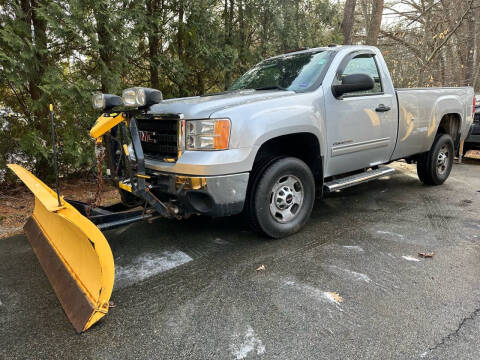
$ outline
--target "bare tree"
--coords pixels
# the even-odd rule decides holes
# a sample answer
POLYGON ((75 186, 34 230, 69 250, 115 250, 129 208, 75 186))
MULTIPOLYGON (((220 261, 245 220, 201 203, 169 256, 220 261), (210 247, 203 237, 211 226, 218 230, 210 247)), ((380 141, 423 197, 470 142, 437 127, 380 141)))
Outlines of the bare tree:
POLYGON ((377 45, 378 38, 380 30, 382 19, 384 4, 384 0, 371 0, 371 12, 367 23, 366 32, 366 45, 377 45))
POLYGON ((474 50, 475 52, 475 22, 474 13, 471 9, 467 21, 466 51, 465 78, 465 85, 473 86, 474 79, 475 73, 474 67, 475 63, 474 50))
MULTIPOLYGON (((385 24, 380 33, 378 44, 385 55, 396 85, 403 87, 420 86, 455 86, 474 85, 477 89, 480 85, 480 33, 480 0, 401 0, 401 7, 396 3, 385 3, 386 14, 395 16, 395 21, 385 24)), ((364 3, 372 0, 360 0, 362 4, 362 22, 367 23, 365 14, 374 13, 369 8, 366 13, 364 3)))
POLYGON ((343 35, 344 41, 343 39, 343 44, 352 44, 352 37, 354 21, 355 10, 356 4, 356 0, 346 0, 344 7, 343 22, 342 20, 341 28, 343 35))

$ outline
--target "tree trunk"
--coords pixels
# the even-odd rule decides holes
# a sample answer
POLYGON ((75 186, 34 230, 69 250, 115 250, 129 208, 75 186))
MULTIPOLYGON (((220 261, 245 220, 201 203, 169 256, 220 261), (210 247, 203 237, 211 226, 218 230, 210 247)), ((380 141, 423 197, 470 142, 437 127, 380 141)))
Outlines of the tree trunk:
POLYGON ((39 86, 47 65, 47 59, 46 55, 47 51, 47 42, 46 33, 47 25, 45 20, 39 16, 38 12, 39 10, 39 4, 37 0, 31 0, 31 25, 34 37, 33 40, 35 48, 35 63, 36 70, 33 74, 29 86, 30 94, 33 101, 37 101, 41 99, 42 92, 39 86))
POLYGON ((348 45, 352 44, 352 40, 354 20, 356 0, 346 0, 344 7, 343 22, 342 20, 341 29, 343 36, 343 44, 348 45))
MULTIPOLYGON (((225 43, 226 46, 233 46, 233 27, 234 5, 234 0, 224 0, 224 9, 225 43)), ((225 89, 229 88, 232 82, 231 70, 227 70, 225 73, 225 89)))
POLYGON ((267 53, 267 49, 268 37, 270 21, 269 20, 269 3, 265 2, 263 6, 263 10, 261 18, 261 27, 260 48, 260 54, 262 58, 265 58, 267 53))
POLYGON ((480 87, 480 82, 479 84, 480 76, 480 7, 477 7, 474 11, 475 17, 474 15, 476 25, 475 38, 475 44, 474 48, 476 49, 475 52, 474 77, 474 80, 472 85, 474 86, 476 91, 478 91, 480 87))
POLYGON ((243 72, 243 69, 247 66, 246 61, 246 39, 247 35, 246 32, 246 26, 244 14, 244 5, 243 0, 239 0, 238 5, 238 10, 239 32, 239 50, 240 68, 243 72))
POLYGON ((465 74, 464 85, 472 86, 474 79, 474 63, 475 57, 474 59, 475 39, 475 22, 474 13, 471 9, 467 19, 467 28, 466 51, 466 55, 465 74))
POLYGON ((376 46, 381 25, 384 5, 384 0, 372 0, 372 10, 368 28, 367 27, 367 31, 366 44, 376 46))
POLYGON ((183 40, 184 34, 183 29, 184 25, 183 20, 184 22, 184 0, 180 0, 179 2, 178 15, 178 21, 176 38, 177 44, 177 52, 179 56, 180 59, 184 58, 183 57, 183 40))
POLYGON ((112 74, 112 60, 114 52, 112 39, 107 27, 105 18, 108 11, 106 3, 103 1, 94 6, 93 11, 96 23, 96 30, 98 39, 99 51, 99 55, 101 62, 101 89, 103 93, 112 93, 115 89, 115 80, 112 74))
MULTIPOLYGON (((47 101, 42 100, 43 92, 40 86, 48 64, 47 35, 47 23, 41 16, 39 12, 41 5, 38 0, 30 0, 30 8, 27 17, 31 22, 28 27, 32 29, 32 33, 31 37, 34 47, 34 62, 33 71, 30 75, 29 86, 29 94, 33 103, 34 125, 40 132, 44 138, 49 139, 48 114, 47 101)), ((40 178, 49 181, 52 177, 51 167, 48 158, 40 157, 35 164, 35 172, 40 178)), ((28 1, 22 5, 28 7, 28 1)))
POLYGON ((159 50, 159 30, 157 22, 158 14, 158 0, 149 0, 146 2, 147 12, 147 17, 150 26, 148 31, 149 51, 149 61, 150 83, 151 87, 155 89, 160 89, 159 78, 158 64, 159 50))

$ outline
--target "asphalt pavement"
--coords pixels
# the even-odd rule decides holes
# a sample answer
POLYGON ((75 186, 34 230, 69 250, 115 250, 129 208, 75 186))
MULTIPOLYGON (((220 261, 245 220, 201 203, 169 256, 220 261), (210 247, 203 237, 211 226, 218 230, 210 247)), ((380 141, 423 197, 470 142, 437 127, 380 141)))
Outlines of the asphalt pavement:
POLYGON ((107 316, 85 333, 77 335, 64 314, 26 238, 22 235, 0 241, 0 358, 11 359, 372 359, 480 359, 480 161, 454 166, 451 176, 443 186, 431 187, 422 185, 416 177, 415 167, 400 162, 393 165, 398 171, 394 175, 335 193, 316 203, 311 220, 301 232, 282 240, 268 240, 251 232, 239 216, 219 219, 195 218, 187 221, 157 220, 152 224, 139 223, 110 231, 106 234, 112 248, 116 265, 116 281, 112 299, 116 305, 107 316), (433 258, 420 258, 418 252, 434 253, 433 258))

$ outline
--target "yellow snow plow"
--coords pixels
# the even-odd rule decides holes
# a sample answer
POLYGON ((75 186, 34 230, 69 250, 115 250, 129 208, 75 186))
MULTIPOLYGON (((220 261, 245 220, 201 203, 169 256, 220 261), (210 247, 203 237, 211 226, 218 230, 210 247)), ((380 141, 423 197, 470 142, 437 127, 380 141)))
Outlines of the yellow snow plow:
POLYGON ((109 308, 109 300, 112 292, 114 281, 114 263, 112 253, 108 243, 101 231, 68 202, 61 198, 59 207, 56 193, 28 171, 18 165, 9 164, 9 168, 19 177, 35 196, 35 207, 32 215, 28 220, 24 228, 26 235, 66 314, 78 333, 86 330, 106 314, 109 308))
POLYGON ((151 177, 145 173, 143 152, 136 121, 131 112, 107 112, 100 116, 89 133, 96 141, 96 152, 99 151, 101 156, 97 156, 100 185, 103 178, 102 158, 107 158, 106 173, 115 172, 109 178, 118 188, 123 202, 106 207, 83 203, 61 197, 58 188, 58 176, 56 168, 56 152, 53 122, 54 116, 51 108, 51 116, 54 165, 57 181, 57 191, 53 190, 27 170, 16 164, 7 165, 35 195, 35 205, 33 213, 24 226, 25 233, 48 279, 68 318, 77 332, 85 331, 107 314, 114 283, 114 261, 111 249, 102 231, 151 218, 154 213, 156 217, 179 218, 180 214, 176 205, 162 201, 153 192, 153 186, 145 182, 151 177))

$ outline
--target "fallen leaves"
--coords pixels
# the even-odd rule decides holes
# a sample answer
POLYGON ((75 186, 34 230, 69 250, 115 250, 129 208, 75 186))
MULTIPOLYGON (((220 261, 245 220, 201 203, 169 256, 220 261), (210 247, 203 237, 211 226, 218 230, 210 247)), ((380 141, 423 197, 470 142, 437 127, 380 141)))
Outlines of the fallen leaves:
POLYGON ((339 303, 343 302, 343 299, 338 293, 334 292, 327 292, 328 296, 336 302, 339 303))
POLYGON ((464 157, 476 159, 480 159, 480 150, 470 150, 464 154, 464 157))
POLYGON ((434 258, 432 257, 436 254, 433 252, 419 252, 418 255, 419 257, 426 258, 434 258))

